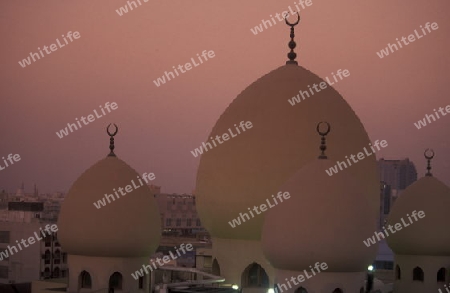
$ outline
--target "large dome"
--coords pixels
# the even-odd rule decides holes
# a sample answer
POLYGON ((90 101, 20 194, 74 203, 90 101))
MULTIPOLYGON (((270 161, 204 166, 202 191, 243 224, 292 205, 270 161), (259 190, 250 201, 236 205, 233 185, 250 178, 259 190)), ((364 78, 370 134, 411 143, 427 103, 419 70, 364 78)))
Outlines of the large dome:
POLYGON ((64 250, 70 254, 77 255, 113 257, 141 257, 150 256, 156 249, 159 243, 161 232, 161 222, 156 202, 149 188, 142 179, 143 187, 139 182, 138 178, 139 174, 123 161, 113 155, 99 161, 82 174, 71 187, 63 203, 58 222, 58 237, 64 250), (92 204, 103 198, 105 194, 114 194, 114 191, 132 184, 133 179, 136 186, 140 186, 124 196, 117 198, 99 209, 92 204))
POLYGON ((289 192, 290 198, 271 208, 266 212, 261 241, 264 253, 271 265, 278 269, 294 271, 300 271, 306 269, 318 261, 327 263, 329 272, 352 272, 365 271, 368 265, 372 263, 377 251, 377 244, 367 247, 363 242, 370 234, 376 231, 376 217, 371 216, 371 209, 366 196, 367 192, 349 172, 344 171, 329 177, 324 171, 334 164, 328 160, 318 159, 304 167, 295 174, 280 188, 280 192, 289 192))
MULTIPOLYGON (((333 148, 328 152, 329 156, 341 161, 348 155, 360 152, 371 143, 362 124, 352 109, 337 91, 330 86, 293 106, 287 100, 308 89, 308 85, 318 84, 324 80, 303 67, 290 64, 282 66, 259 79, 248 87, 234 100, 220 117, 208 138, 224 134, 242 121, 250 121, 254 127, 203 153, 198 170, 196 191, 198 212, 204 225, 213 236, 222 238, 256 240, 260 239, 263 215, 258 216, 234 228, 227 223, 247 211, 249 207, 262 204, 275 193, 284 182, 303 166, 317 156, 318 144, 316 126, 319 121, 327 121, 333 126, 332 133, 328 139, 333 148)), ((372 217, 379 214, 379 177, 376 166, 376 158, 372 155, 345 170, 370 191, 366 195, 370 202, 372 217)))
POLYGON ((398 198, 392 208, 386 223, 393 226, 397 223, 401 223, 402 229, 394 234, 388 232, 387 242, 390 247, 396 254, 403 255, 423 255, 450 256, 450 234, 447 226, 450 221, 450 188, 434 177, 430 176, 425 176, 408 187, 398 198), (423 211, 426 217, 420 218, 417 215, 417 221, 411 216, 413 211, 423 211), (402 219, 408 226, 403 224, 402 219), (413 224, 409 219, 411 217, 413 224))

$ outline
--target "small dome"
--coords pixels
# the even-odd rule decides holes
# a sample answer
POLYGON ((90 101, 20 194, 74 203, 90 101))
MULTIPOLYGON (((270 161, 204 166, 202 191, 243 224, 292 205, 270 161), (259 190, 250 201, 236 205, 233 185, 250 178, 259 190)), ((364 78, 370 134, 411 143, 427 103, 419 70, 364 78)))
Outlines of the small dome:
POLYGON ((297 271, 307 269, 318 261, 327 263, 329 272, 356 272, 366 271, 367 266, 371 264, 376 255, 377 245, 367 246, 362 242, 372 233, 376 231, 376 218, 372 215, 370 205, 367 198, 368 190, 363 188, 351 174, 346 170, 332 176, 327 175, 325 171, 333 165, 329 160, 318 159, 305 166, 294 175, 280 188, 280 192, 289 192, 290 198, 269 209, 266 213, 262 233, 262 245, 264 254, 271 264, 277 269, 297 271))
POLYGON ((434 177, 430 176, 425 176, 411 185, 406 189, 401 194, 395 202, 387 219, 387 224, 393 226, 397 223, 401 224, 401 231, 396 231, 394 235, 387 230, 390 235, 386 239, 388 244, 395 254, 406 255, 421 255, 450 256, 450 233, 448 233, 448 224, 450 221, 450 188, 434 177), (421 219, 416 215, 417 221, 412 216, 413 211, 423 211, 425 216, 421 219))
POLYGON ((112 155, 99 161, 82 174, 71 187, 62 205, 58 223, 58 237, 64 250, 70 254, 92 256, 117 257, 141 257, 150 256, 158 246, 161 234, 161 222, 157 204, 149 188, 142 178, 143 186, 138 179, 139 174, 123 161, 112 155), (128 184, 133 186, 132 179, 137 188, 133 187, 133 191, 123 196, 118 192, 119 197, 98 209, 93 205, 99 200, 104 199, 105 194, 112 194, 120 188, 125 188, 128 184))
MULTIPOLYGON (((329 156, 341 161, 345 160, 345 156, 362 152, 364 147, 368 148, 370 141, 362 123, 349 105, 332 86, 336 81, 330 80, 331 85, 317 93, 306 98, 293 106, 287 100, 314 86, 326 81, 301 66, 291 64, 282 66, 259 79, 245 89, 229 106, 220 117, 209 135, 204 142, 210 141, 210 137, 221 136, 231 130, 236 135, 235 125, 243 121, 250 121, 253 127, 222 143, 203 153, 198 169, 196 190, 197 208, 203 224, 214 237, 230 239, 260 240, 263 215, 254 218, 234 228, 227 223, 255 205, 259 205, 276 192, 281 185, 303 166, 317 156, 318 144, 316 126, 319 121, 328 121, 332 126, 332 133, 327 139, 334 147, 327 151, 329 156)), ((371 155, 345 170, 363 185, 370 189, 366 195, 370 199, 371 215, 376 216, 379 212, 379 179, 375 155, 371 155)))

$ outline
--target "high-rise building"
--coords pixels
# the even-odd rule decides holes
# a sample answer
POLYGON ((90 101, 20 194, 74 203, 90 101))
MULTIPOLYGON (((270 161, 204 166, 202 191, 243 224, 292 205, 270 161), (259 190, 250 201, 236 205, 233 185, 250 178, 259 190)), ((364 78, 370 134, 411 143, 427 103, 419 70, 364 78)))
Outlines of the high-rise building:
POLYGON ((381 180, 391 187, 391 189, 399 190, 400 191, 406 189, 410 185, 417 180, 417 172, 414 163, 407 158, 400 160, 388 160, 381 158, 378 162, 378 166, 381 180))

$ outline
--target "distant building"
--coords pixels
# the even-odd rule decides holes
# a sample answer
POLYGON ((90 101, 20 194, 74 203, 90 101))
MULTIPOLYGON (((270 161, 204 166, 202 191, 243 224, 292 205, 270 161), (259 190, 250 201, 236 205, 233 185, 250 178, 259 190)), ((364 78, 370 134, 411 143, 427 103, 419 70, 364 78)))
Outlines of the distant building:
POLYGON ((381 158, 378 162, 378 166, 380 174, 381 181, 385 182, 388 185, 393 189, 400 190, 404 190, 410 185, 417 180, 417 172, 414 163, 407 158, 402 160, 388 160, 381 158))
MULTIPOLYGON (((23 283, 43 279, 63 277, 67 276, 67 254, 63 252, 57 239, 57 233, 52 233, 45 238, 40 232, 41 227, 44 231, 45 226, 55 224, 57 221, 50 221, 46 220, 45 202, 13 201, 6 202, 7 197, 4 197, 6 209, 0 209, 0 283, 23 283), (27 240, 34 237, 34 243, 29 245, 19 244, 23 240, 27 240)), ((25 193, 19 192, 8 199, 16 199, 18 195, 26 198, 25 193)))
POLYGON ((173 194, 154 193, 155 195, 160 213, 162 226, 163 235, 186 236, 205 235, 206 238, 208 234, 202 225, 196 209, 196 200, 194 195, 182 194, 183 195, 173 194))

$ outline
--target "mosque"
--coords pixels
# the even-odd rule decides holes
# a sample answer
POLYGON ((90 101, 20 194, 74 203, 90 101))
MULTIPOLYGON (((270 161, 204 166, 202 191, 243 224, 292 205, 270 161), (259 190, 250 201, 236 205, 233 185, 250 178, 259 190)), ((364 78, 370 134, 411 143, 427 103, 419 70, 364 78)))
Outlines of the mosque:
MULTIPOLYGON (((371 156, 332 176, 325 172, 335 161, 343 159, 346 155, 358 153, 370 144, 369 137, 357 115, 339 93, 330 86, 293 107, 287 100, 309 85, 322 83, 323 79, 296 63, 294 25, 285 20, 291 28, 288 58, 286 64, 261 77, 240 93, 219 118, 208 137, 220 136, 240 121, 251 121, 253 128, 201 156, 196 185, 197 209, 204 225, 212 236, 213 273, 237 291, 254 293, 351 293, 366 292, 365 285, 368 267, 374 262, 378 245, 365 246, 363 241, 376 230, 380 204, 379 179, 375 156, 371 156), (263 204, 274 195, 287 191, 291 195, 289 199, 233 228, 228 222, 238 215, 263 204)), ((74 183, 64 201, 58 222, 60 243, 68 254, 69 276, 66 292, 98 292, 149 293, 155 288, 149 274, 134 280, 131 274, 155 252, 161 237, 160 220, 155 199, 147 186, 134 190, 133 195, 119 198, 120 204, 113 204, 103 209, 96 209, 92 204, 99 194, 110 193, 113 188, 126 185, 140 175, 114 154, 114 135, 111 135, 110 154, 85 171, 74 183)), ((372 292, 417 293, 448 292, 450 261, 450 235, 445 228, 450 219, 450 188, 432 176, 430 165, 427 175, 409 187, 396 202, 387 221, 394 226, 413 211, 423 210, 427 216, 412 225, 386 238, 395 255, 395 280, 393 284, 383 285, 376 282, 372 292)), ((203 292, 220 292, 215 289, 207 290, 203 287, 203 292)))

